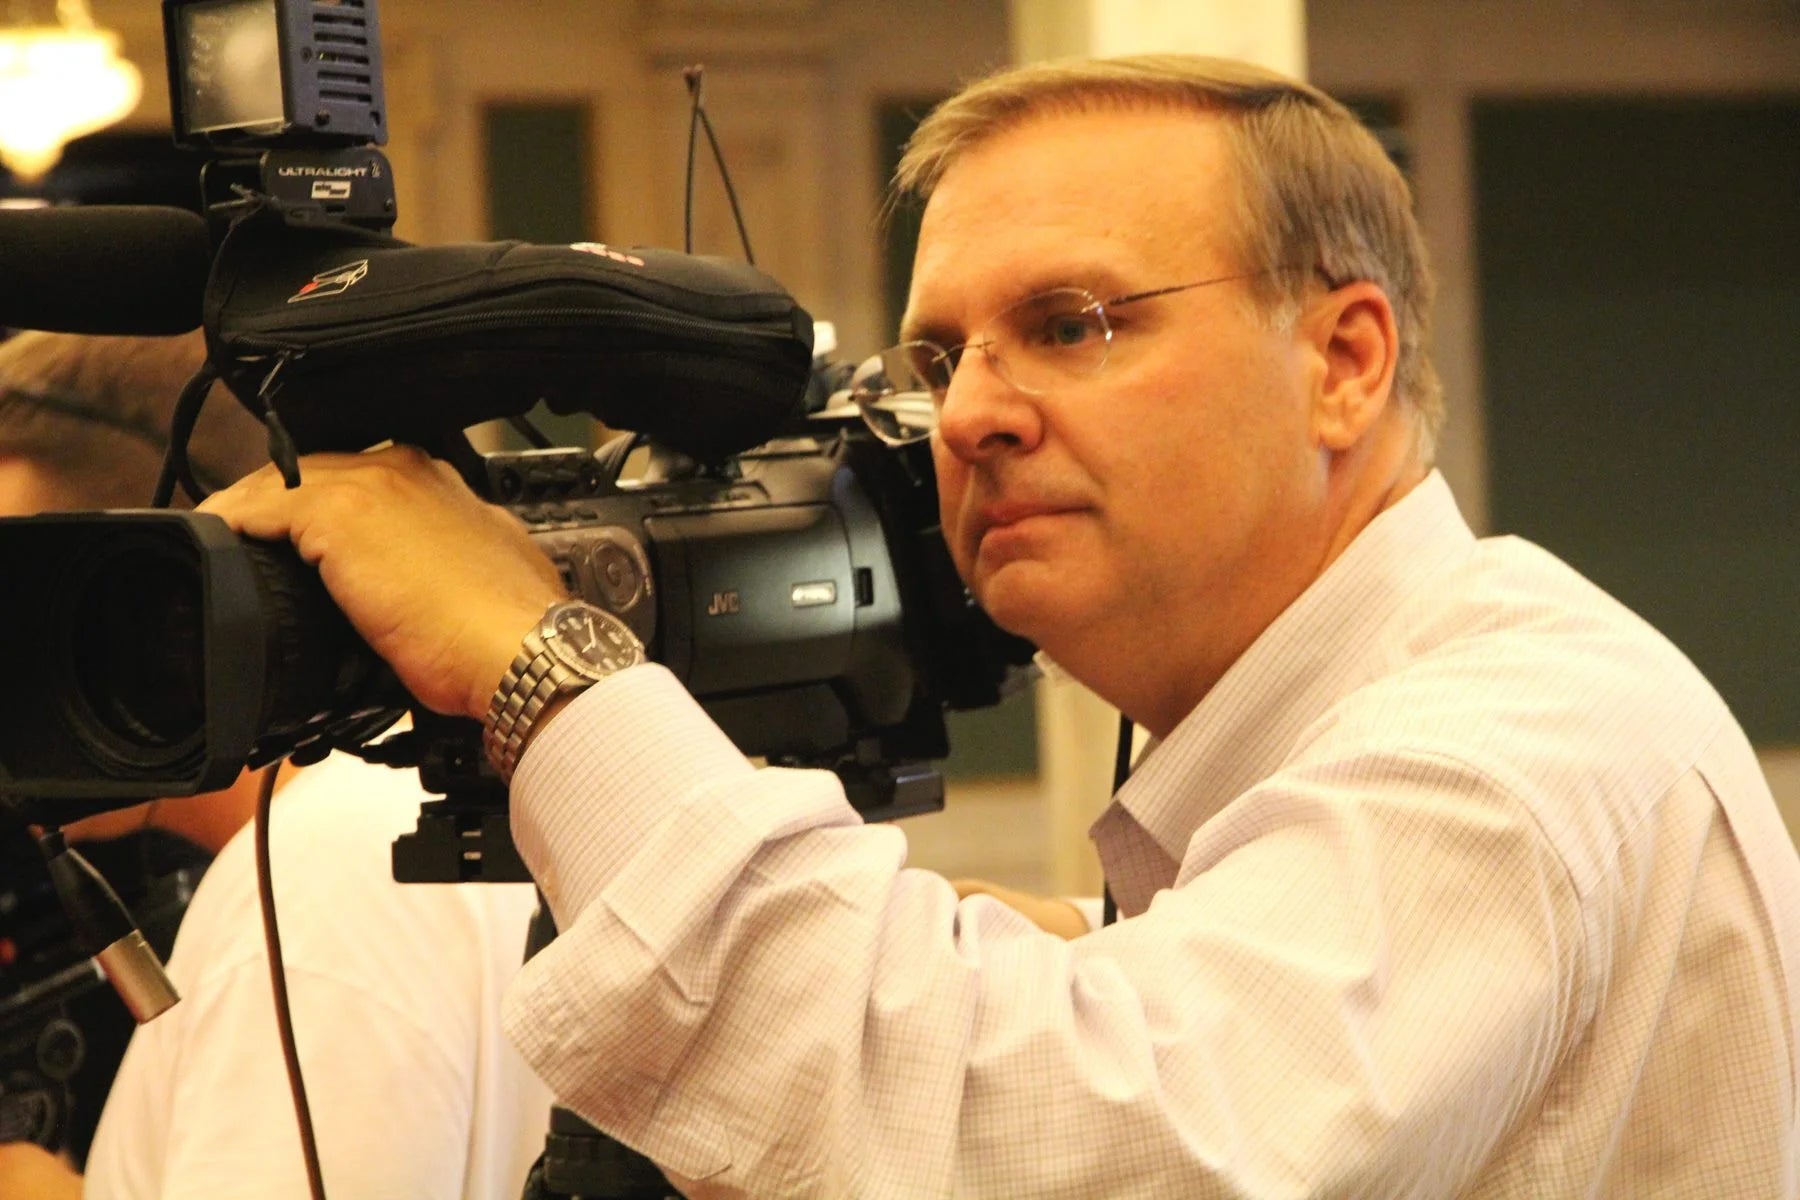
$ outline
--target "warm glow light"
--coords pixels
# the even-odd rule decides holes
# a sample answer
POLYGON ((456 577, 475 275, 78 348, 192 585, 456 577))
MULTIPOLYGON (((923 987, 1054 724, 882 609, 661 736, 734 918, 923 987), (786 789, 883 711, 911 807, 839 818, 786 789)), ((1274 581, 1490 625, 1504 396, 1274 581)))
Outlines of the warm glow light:
POLYGON ((67 140, 116 122, 135 108, 142 88, 138 69, 119 57, 117 35, 91 28, 82 6, 62 2, 59 14, 75 9, 79 19, 58 25, 31 25, 0 28, 0 160, 25 181, 38 179, 56 163, 67 140))

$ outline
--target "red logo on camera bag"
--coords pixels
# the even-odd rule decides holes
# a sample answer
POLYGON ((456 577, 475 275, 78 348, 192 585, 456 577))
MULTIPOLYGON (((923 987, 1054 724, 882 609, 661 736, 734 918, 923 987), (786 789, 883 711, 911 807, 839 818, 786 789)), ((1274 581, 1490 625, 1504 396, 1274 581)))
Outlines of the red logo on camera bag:
POLYGON ((319 273, 288 299, 287 303, 341 294, 366 276, 369 269, 368 259, 363 259, 319 273))

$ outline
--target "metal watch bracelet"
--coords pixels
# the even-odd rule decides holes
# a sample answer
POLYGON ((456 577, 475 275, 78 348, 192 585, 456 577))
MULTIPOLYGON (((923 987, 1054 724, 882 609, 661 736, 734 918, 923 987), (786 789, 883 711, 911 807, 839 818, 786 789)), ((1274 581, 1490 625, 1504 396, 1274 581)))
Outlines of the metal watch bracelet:
POLYGON ((524 748, 544 708, 554 698, 580 690, 576 685, 594 682, 555 660, 535 628, 524 638, 520 654, 516 656, 496 690, 483 723, 483 749, 503 781, 509 784, 524 748))

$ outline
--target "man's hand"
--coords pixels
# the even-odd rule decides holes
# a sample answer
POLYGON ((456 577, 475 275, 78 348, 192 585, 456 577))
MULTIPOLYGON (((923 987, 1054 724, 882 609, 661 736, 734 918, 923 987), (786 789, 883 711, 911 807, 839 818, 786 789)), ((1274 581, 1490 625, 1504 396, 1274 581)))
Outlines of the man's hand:
POLYGON ((301 458, 301 487, 288 490, 272 465, 215 494, 200 506, 249 537, 291 540, 305 560, 316 565, 337 606, 416 698, 436 711, 480 718, 528 629, 564 591, 554 568, 513 515, 474 496, 450 467, 412 448, 396 447, 360 454, 320 454, 301 458))
POLYGON ((959 898, 980 894, 992 896, 1026 917, 1044 931, 1072 940, 1089 932, 1087 920, 1077 906, 1067 900, 1038 896, 978 879, 958 879, 950 881, 959 898))
POLYGON ((80 1200, 83 1189, 82 1178, 66 1160, 33 1143, 0 1143, 0 1200, 80 1200))

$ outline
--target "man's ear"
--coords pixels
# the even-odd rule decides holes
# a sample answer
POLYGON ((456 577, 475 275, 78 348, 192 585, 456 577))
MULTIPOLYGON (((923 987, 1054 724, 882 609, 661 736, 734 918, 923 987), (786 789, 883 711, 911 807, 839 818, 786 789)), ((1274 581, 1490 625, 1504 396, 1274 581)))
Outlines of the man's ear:
POLYGON ((1316 300, 1301 318, 1305 335, 1322 366, 1317 379, 1312 418, 1312 433, 1319 446, 1337 452, 1347 451, 1359 442, 1390 404, 1398 351, 1398 333, 1392 306, 1383 290, 1375 282, 1357 281, 1333 290, 1316 300))

